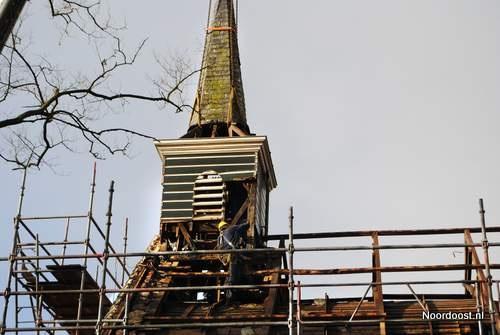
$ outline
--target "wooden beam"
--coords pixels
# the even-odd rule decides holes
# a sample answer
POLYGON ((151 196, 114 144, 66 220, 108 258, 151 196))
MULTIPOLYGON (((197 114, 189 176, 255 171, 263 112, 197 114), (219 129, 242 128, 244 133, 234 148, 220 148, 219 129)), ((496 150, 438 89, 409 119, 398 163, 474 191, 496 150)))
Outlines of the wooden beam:
POLYGON ((184 226, 184 223, 180 222, 179 221, 178 226, 187 244, 190 246, 191 250, 196 250, 196 248, 188 232, 184 226))
POLYGON ((197 306, 197 304, 190 304, 183 312, 180 317, 181 318, 187 318, 191 313, 197 306))
MULTIPOLYGON (((284 253, 282 255, 282 261, 283 269, 288 270, 288 266, 287 255, 288 254, 284 253)), ((279 243, 278 249, 279 248, 285 248, 285 243, 284 239, 281 239, 279 243)), ((288 281, 288 273, 285 273, 285 280, 288 281)))
POLYGON ((247 209, 248 207, 249 202, 248 198, 247 198, 237 212, 232 221, 232 225, 236 225, 240 222, 239 221, 247 209))
MULTIPOLYGON (((231 87, 229 99, 228 103, 228 107, 227 122, 229 125, 232 120, 233 111, 234 95, 234 89, 235 88, 231 87)), ((232 138, 232 135, 228 135, 231 136, 232 138)), ((231 132, 230 130, 229 132, 231 132)))
MULTIPOLYGON (((293 235, 294 240, 303 239, 318 239, 327 238, 352 237, 371 236, 373 232, 377 232, 379 236, 409 236, 432 235, 459 234, 463 234, 464 230, 468 230, 472 233, 481 233, 481 228, 445 228, 443 229, 430 229, 408 230, 380 230, 350 231, 324 232, 316 233, 297 233, 293 235)), ((274 234, 268 236, 265 240, 278 240, 283 238, 287 239, 289 234, 274 234)), ((487 227, 486 232, 490 233, 500 232, 500 226, 493 227, 487 227)))
MULTIPOLYGON (((467 265, 471 265, 472 263, 472 252, 469 247, 464 247, 464 264, 467 265)), ((470 284, 464 284, 465 294, 471 296, 475 296, 475 286, 470 284)), ((472 277, 472 269, 466 269, 464 272, 464 280, 469 281, 471 281, 472 277)))
POLYGON ((184 277, 188 278, 205 277, 207 278, 212 277, 228 277, 230 273, 226 272, 215 271, 211 272, 192 272, 188 271, 184 272, 180 271, 164 271, 165 274, 172 277, 184 277))
POLYGON ((327 293, 325 291, 324 300, 325 298, 324 311, 325 313, 329 313, 331 309, 330 303, 330 299, 327 293))
MULTIPOLYGON (((270 288, 268 292, 268 296, 264 299, 264 313, 266 317, 271 318, 275 311, 277 302, 278 292, 279 294, 278 288, 270 288)), ((271 284, 280 284, 280 273, 273 273, 271 280, 271 284)), ((274 267, 280 269, 281 265, 281 261, 278 257, 278 261, 274 263, 274 267)), ((271 334, 271 327, 267 326, 264 330, 264 334, 271 334)))
POLYGON ((175 225, 175 227, 176 245, 177 250, 181 250, 180 245, 180 230, 179 225, 175 225))
POLYGON ((232 315, 221 315, 199 316, 191 316, 187 318, 180 317, 174 316, 150 316, 143 318, 146 320, 156 321, 183 322, 197 321, 198 322, 223 321, 234 321, 257 320, 274 320, 278 321, 287 319, 287 314, 275 314, 268 316, 261 314, 256 314, 246 313, 243 309, 242 314, 232 315))
POLYGON ((211 138, 215 138, 217 135, 217 128, 218 128, 217 124, 214 124, 212 127, 211 138))
MULTIPOLYGON (((129 320, 130 324, 140 324, 146 316, 156 314, 157 309, 161 306, 162 301, 168 296, 169 292, 167 291, 157 291, 153 292, 150 292, 146 294, 136 293, 131 299, 133 307, 129 312, 129 320)), ((157 272, 149 266, 145 271, 144 277, 141 279, 141 283, 138 283, 137 288, 142 287, 152 287, 152 281, 156 279, 157 272)), ((166 276, 155 281, 154 286, 157 287, 162 288, 170 286, 173 277, 166 276)), ((176 266, 180 263, 172 262, 171 266, 176 266)))
MULTIPOLYGON (((217 303, 221 302, 221 290, 219 289, 217 289, 216 294, 216 301, 217 303)), ((221 281, 219 277, 217 277, 216 280, 216 285, 219 286, 221 285, 221 281)))
MULTIPOLYGON (((478 255, 475 247, 468 247, 471 253, 471 258, 472 266, 477 266, 476 271, 477 277, 481 280, 480 287, 481 294, 482 298, 483 308, 487 309, 489 299, 486 275, 484 273, 482 269, 483 266, 478 255)), ((467 228, 464 232, 464 242, 467 244, 474 244, 470 231, 467 228)))
POLYGON ((250 226, 249 229, 248 240, 250 245, 254 247, 256 242, 255 236, 256 226, 255 228, 256 220, 256 182, 249 182, 248 199, 248 203, 247 220, 250 226))
POLYGON ((230 126, 232 131, 238 135, 241 136, 248 136, 248 134, 247 134, 234 124, 233 124, 230 126))
MULTIPOLYGON (((431 320, 429 320, 428 325, 429 335, 433 335, 434 334, 433 330, 433 326, 431 320)), ((428 305, 425 299, 425 296, 423 296, 422 299, 422 303, 424 306, 428 311, 430 310, 428 305)), ((459 332, 461 335, 460 327, 459 325, 459 332)))
MULTIPOLYGON (((276 302, 278 294, 278 288, 271 288, 270 287, 268 296, 265 298, 264 303, 264 309, 266 316, 269 316, 273 314, 275 310, 276 302)), ((271 284, 278 284, 279 282, 279 277, 280 277, 279 273, 274 273, 272 276, 271 280, 271 284)))
POLYGON ((222 301, 219 299, 218 301, 210 305, 208 309, 205 314, 205 318, 207 318, 213 315, 216 310, 216 308, 220 305, 222 301))
POLYGON ((190 266, 182 266, 164 265, 160 264, 158 267, 159 270, 166 271, 177 271, 184 270, 188 271, 192 269, 191 268, 190 266))
MULTIPOLYGON (((377 311, 380 315, 385 315, 383 296, 383 289, 381 284, 377 284, 372 286, 372 292, 374 301, 377 311)), ((372 267, 375 269, 380 269, 381 265, 380 254, 380 249, 373 249, 372 254, 372 267)), ((372 273, 372 283, 381 283, 382 281, 381 270, 374 270, 372 273)), ((379 242, 378 233, 374 232, 372 235, 372 246, 377 247, 379 246, 379 242)), ((379 324, 380 335, 386 335, 386 325, 384 321, 381 321, 379 324)))
MULTIPOLYGON (((367 267, 345 268, 317 269, 294 269, 293 273, 300 276, 313 275, 335 275, 348 274, 369 273, 373 273, 374 271, 387 272, 423 272, 430 271, 428 272, 437 271, 460 271, 468 268, 473 269, 483 269, 485 265, 472 265, 468 266, 461 264, 443 264, 441 265, 431 265, 409 266, 393 266, 367 267)), ((257 274, 270 274, 275 271, 278 271, 283 274, 288 273, 288 270, 259 270, 254 273, 257 274)), ((494 264, 490 265, 490 269, 500 269, 500 264, 494 264)))
POLYGON ((197 118, 198 127, 201 127, 202 124, 201 121, 200 105, 201 101, 201 94, 199 90, 197 90, 194 106, 190 119, 192 119, 193 115, 193 114, 197 114, 198 117, 197 118))

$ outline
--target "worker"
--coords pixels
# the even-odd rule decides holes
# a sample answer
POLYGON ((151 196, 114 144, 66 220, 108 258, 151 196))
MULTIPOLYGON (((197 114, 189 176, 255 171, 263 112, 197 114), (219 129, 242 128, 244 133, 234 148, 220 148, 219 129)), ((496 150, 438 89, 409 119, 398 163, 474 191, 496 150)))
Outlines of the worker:
MULTIPOLYGON (((217 226, 220 232, 217 243, 217 247, 222 250, 241 249, 246 248, 247 232, 249 224, 245 222, 237 225, 231 225, 222 219, 217 226)), ((229 276, 224 285, 238 285, 242 284, 243 277, 242 274, 242 255, 239 253, 231 253, 223 256, 221 260, 225 266, 229 263, 229 276)), ((225 303, 229 304, 234 300, 235 295, 232 289, 225 289, 225 303)))

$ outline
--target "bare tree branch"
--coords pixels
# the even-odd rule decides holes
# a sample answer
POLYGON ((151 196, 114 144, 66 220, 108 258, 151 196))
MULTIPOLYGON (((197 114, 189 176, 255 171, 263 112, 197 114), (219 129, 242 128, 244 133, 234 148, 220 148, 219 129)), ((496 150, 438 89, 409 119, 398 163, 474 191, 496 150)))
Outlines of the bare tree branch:
POLYGON ((163 75, 160 79, 151 81, 156 94, 126 91, 121 89, 113 89, 113 78, 133 66, 144 47, 147 39, 142 40, 131 54, 123 49, 121 39, 117 33, 125 27, 112 26, 109 16, 102 15, 102 5, 100 0, 47 0, 51 15, 57 19, 61 19, 64 26, 64 34, 69 34, 71 29, 91 39, 106 39, 110 41, 111 49, 104 53, 97 47, 96 72, 92 76, 80 75, 70 80, 66 71, 59 70, 47 57, 36 56, 23 47, 18 32, 13 33, 10 43, 5 46, 0 57, 0 104, 7 104, 21 97, 24 105, 0 114, 0 135, 3 140, 0 144, 0 159, 12 164, 18 168, 39 167, 47 162, 47 155, 57 146, 73 152, 75 142, 86 143, 89 153, 99 159, 118 153, 127 154, 132 137, 154 139, 154 137, 136 130, 123 127, 98 128, 93 124, 105 110, 115 111, 117 104, 123 107, 130 101, 142 101, 160 104, 160 107, 172 109, 176 112, 191 111, 192 107, 183 101, 183 89, 187 82, 202 70, 191 70, 188 63, 181 57, 175 58, 169 62, 157 60, 163 75), (121 144, 112 144, 111 139, 120 139, 121 144))

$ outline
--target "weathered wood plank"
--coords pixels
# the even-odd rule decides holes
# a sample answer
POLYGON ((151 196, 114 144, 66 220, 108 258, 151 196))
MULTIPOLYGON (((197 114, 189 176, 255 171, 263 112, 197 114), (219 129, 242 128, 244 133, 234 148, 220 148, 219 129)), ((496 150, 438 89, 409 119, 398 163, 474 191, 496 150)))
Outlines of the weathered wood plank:
MULTIPOLYGON (((476 273, 478 277, 481 281, 480 285, 481 296, 482 298, 483 308, 487 309, 489 298, 487 284, 486 280, 487 280, 486 276, 483 271, 482 267, 484 267, 481 263, 480 259, 475 248, 476 247, 467 247, 471 253, 471 258, 472 266, 481 266, 480 268, 476 267, 476 273)), ((471 234, 469 230, 464 230, 464 240, 466 244, 474 244, 471 234)))
POLYGON ((249 202, 248 198, 247 198, 237 212, 234 217, 232 223, 233 225, 237 225, 239 222, 239 221, 244 214, 248 207, 249 203, 249 202))
POLYGON ((189 246, 191 249, 192 250, 196 250, 196 248, 193 242, 189 233, 182 222, 179 222, 178 225, 181 232, 183 236, 185 241, 189 246))
MULTIPOLYGON (((381 284, 376 284, 372 286, 373 297, 376 307, 378 315, 385 315, 384 307, 383 294, 383 289, 381 284)), ((380 252, 379 249, 373 249, 372 254, 372 267, 377 269, 381 268, 380 252)), ((382 279, 381 270, 374 270, 372 273, 372 283, 381 283, 382 279)), ((372 234, 372 244, 375 248, 379 246, 379 240, 378 235, 376 232, 372 234)), ((386 327, 385 322, 379 322, 380 331, 380 335, 386 335, 386 327)))
POLYGON ((256 201, 256 182, 251 182, 248 186, 248 204, 247 219, 250 226, 248 232, 248 241, 251 246, 255 246, 255 234, 256 226, 255 228, 256 220, 256 207, 255 209, 256 201))

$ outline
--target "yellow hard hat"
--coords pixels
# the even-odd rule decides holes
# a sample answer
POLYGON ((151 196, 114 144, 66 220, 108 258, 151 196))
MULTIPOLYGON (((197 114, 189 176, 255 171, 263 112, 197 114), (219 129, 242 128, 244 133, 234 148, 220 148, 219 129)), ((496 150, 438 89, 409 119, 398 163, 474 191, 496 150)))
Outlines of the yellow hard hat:
POLYGON ((217 228, 220 230, 229 223, 225 222, 227 221, 222 220, 218 223, 217 228))

